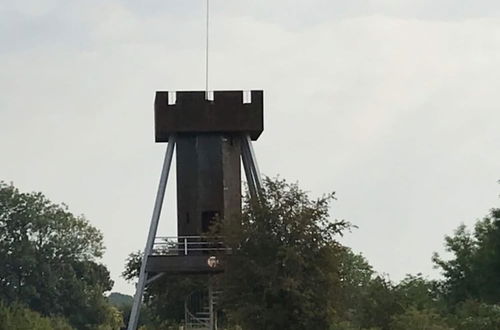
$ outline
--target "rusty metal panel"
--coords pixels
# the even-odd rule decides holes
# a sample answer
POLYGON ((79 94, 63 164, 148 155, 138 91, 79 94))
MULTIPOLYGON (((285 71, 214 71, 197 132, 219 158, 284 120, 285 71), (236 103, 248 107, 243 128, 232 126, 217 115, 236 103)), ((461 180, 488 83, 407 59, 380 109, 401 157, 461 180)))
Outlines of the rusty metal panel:
POLYGON ((177 138, 176 157, 177 189, 177 200, 178 236, 188 236, 199 235, 201 232, 200 225, 201 219, 200 217, 201 211, 197 203, 199 194, 198 185, 199 180, 198 157, 196 145, 198 138, 196 135, 185 135, 177 138))
POLYGON ((177 182, 178 236, 195 236, 204 234, 208 227, 206 222, 212 221, 207 217, 230 218, 238 217, 241 213, 241 195, 240 138, 229 134, 224 135, 216 134, 204 134, 188 135, 184 134, 177 137, 177 182))
POLYGON ((251 91, 251 103, 244 103, 244 91, 215 91, 213 101, 206 100, 206 91, 188 91, 176 92, 176 100, 175 104, 169 104, 168 92, 159 90, 156 94, 155 103, 155 132, 156 142, 167 142, 169 134, 178 133, 249 133, 253 141, 259 137, 263 130, 263 91, 251 91))
POLYGON ((177 194, 178 216, 178 236, 202 235, 203 231, 203 226, 202 217, 205 212, 217 212, 222 216, 224 202, 223 201, 223 177, 222 150, 221 146, 222 138, 219 134, 198 134, 196 135, 182 135, 177 138, 177 194))

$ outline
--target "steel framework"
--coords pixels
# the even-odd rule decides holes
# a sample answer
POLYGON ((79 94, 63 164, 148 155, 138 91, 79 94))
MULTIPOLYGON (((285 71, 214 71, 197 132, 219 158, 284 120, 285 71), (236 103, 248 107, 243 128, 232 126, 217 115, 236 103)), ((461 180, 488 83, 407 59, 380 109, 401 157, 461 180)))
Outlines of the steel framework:
MULTIPOLYGON (((136 330, 138 324, 140 309, 143 297, 145 286, 161 277, 164 273, 153 275, 149 274, 146 267, 147 263, 149 257, 160 254, 165 255, 172 253, 178 254, 180 252, 187 255, 191 252, 208 251, 227 251, 222 241, 218 242, 209 242, 213 245, 208 245, 198 236, 190 236, 163 238, 157 238, 156 236, 161 212, 173 157, 176 140, 176 135, 173 134, 168 137, 168 144, 164 160, 154 207, 146 244, 142 260, 139 276, 127 330, 136 330)), ((249 134, 241 134, 241 157, 251 197, 259 199, 263 184, 252 143, 251 138, 249 134)), ((210 285, 209 290, 209 314, 207 327, 212 330, 216 327, 214 313, 214 305, 212 293, 213 289, 210 285)))

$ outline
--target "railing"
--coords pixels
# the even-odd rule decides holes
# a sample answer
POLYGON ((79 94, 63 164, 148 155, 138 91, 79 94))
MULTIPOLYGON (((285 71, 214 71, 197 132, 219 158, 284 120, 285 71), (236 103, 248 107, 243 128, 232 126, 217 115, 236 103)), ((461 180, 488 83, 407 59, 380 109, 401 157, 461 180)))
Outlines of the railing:
POLYGON ((204 317, 198 317, 194 315, 188 310, 186 308, 185 313, 185 325, 187 330, 194 329, 211 329, 211 326, 210 319, 206 320, 208 319, 204 317))
POLYGON ((209 253, 213 254, 230 253, 231 249, 225 246, 221 237, 214 237, 190 236, 179 236, 177 237, 156 237, 153 246, 152 255, 192 255, 209 253))

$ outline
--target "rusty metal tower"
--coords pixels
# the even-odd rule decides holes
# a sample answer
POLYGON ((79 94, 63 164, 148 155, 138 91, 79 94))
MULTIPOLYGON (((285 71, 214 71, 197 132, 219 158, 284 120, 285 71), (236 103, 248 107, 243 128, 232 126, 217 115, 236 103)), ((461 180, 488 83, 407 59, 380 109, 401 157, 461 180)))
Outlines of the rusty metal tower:
MULTIPOLYGON (((167 148, 139 277, 128 327, 128 330, 136 330, 144 289, 147 284, 168 273, 185 274, 211 274, 223 272, 225 266, 213 257, 225 249, 223 239, 218 242, 206 242, 204 237, 212 223, 218 219, 237 219, 241 213, 241 163, 243 166, 250 192, 253 197, 257 195, 262 185, 260 174, 251 141, 257 140, 263 130, 263 91, 217 91, 210 93, 203 91, 192 91, 188 92, 157 92, 155 102, 155 131, 156 143, 168 142, 167 148), (174 153, 176 147, 177 201, 177 237, 157 237, 157 230, 170 169, 174 153)), ((216 329, 214 305, 216 295, 213 288, 209 288, 208 305, 202 316, 197 316, 186 308, 185 321, 187 328, 206 329, 216 329)))

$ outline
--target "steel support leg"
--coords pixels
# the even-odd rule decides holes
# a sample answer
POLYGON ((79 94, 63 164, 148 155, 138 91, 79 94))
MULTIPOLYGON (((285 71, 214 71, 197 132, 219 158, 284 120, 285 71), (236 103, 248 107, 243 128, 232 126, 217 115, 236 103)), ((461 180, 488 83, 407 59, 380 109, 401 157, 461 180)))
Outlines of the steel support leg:
POLYGON ((249 152, 249 151, 244 142, 242 142, 242 161, 244 169, 248 187, 250 194, 251 198, 254 199, 257 197, 257 193, 254 175, 253 174, 249 152))
POLYGON ((262 189, 263 184, 260 172, 251 140, 249 135, 244 135, 242 138, 242 158, 244 165, 248 186, 249 184, 250 193, 253 194, 252 189, 258 197, 262 189))
POLYGON ((154 208, 150 226, 146 245, 144 251, 139 276, 139 280, 136 287, 136 291, 131 312, 127 330, 136 330, 138 322, 141 304, 145 286, 147 281, 146 265, 148 257, 151 253, 156 235, 163 202, 174 151, 176 140, 175 135, 170 135, 161 175, 154 208))

